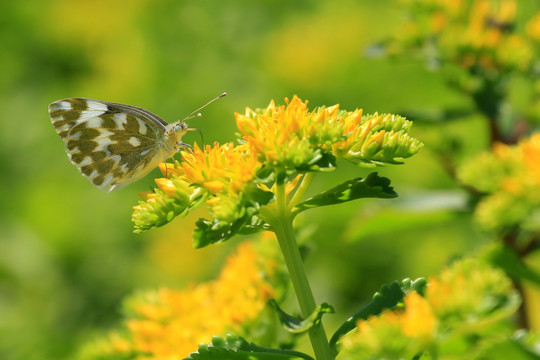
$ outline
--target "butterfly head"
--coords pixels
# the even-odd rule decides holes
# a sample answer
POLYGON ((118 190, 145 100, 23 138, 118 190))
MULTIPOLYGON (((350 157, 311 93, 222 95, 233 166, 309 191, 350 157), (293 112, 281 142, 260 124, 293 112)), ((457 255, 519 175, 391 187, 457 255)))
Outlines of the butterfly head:
MULTIPOLYGON (((185 120, 203 116, 198 112, 213 102, 227 95, 226 93, 222 93, 222 94, 213 99, 197 109, 192 112, 182 120, 168 125, 166 133, 166 137, 174 141, 174 147, 176 151, 180 151, 184 148, 191 148, 191 145, 185 143, 181 140, 185 133, 189 131, 201 131, 194 128, 189 128, 185 120)), ((202 132, 201 135, 202 138, 202 132)))
POLYGON ((178 151, 186 147, 189 147, 189 145, 181 141, 186 132, 190 130, 187 123, 183 120, 177 122, 170 124, 166 133, 166 137, 172 140, 174 144, 174 148, 178 151))

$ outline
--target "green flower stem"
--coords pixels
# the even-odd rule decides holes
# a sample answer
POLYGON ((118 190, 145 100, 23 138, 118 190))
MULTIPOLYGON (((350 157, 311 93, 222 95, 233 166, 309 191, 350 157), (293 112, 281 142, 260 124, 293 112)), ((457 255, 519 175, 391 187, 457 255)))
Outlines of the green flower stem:
POLYGON ((301 181, 301 182, 296 192, 290 201, 287 209, 290 211, 302 200, 304 196, 312 182, 316 174, 315 172, 309 172, 305 174, 305 175, 301 181))
MULTIPOLYGON (((277 224, 272 224, 282 251, 300 307, 303 317, 306 318, 316 309, 316 303, 309 283, 304 269, 299 250, 297 245, 291 220, 287 218, 279 218, 277 224)), ((333 359, 324 328, 321 322, 319 324, 312 327, 309 331, 310 340, 317 360, 329 360, 333 359)))
MULTIPOLYGON (((316 308, 316 303, 303 265, 292 224, 292 218, 287 202, 285 191, 285 185, 279 185, 276 190, 276 206, 262 209, 260 213, 272 227, 278 240, 299 304, 303 317, 308 318, 316 308)), ((332 360, 333 357, 322 322, 310 328, 309 333, 310 340, 317 360, 332 360)))

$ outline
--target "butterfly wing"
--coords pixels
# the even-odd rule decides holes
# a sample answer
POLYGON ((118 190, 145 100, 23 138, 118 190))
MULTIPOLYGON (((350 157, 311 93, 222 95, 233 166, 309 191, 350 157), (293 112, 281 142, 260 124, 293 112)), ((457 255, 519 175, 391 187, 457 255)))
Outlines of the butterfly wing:
POLYGON ((167 123, 156 115, 138 107, 82 98, 72 98, 57 101, 49 105, 49 113, 53 124, 57 132, 65 143, 67 152, 71 161, 78 169, 86 177, 95 185, 103 190, 108 191, 122 187, 144 176, 169 154, 164 153, 163 147, 167 123))

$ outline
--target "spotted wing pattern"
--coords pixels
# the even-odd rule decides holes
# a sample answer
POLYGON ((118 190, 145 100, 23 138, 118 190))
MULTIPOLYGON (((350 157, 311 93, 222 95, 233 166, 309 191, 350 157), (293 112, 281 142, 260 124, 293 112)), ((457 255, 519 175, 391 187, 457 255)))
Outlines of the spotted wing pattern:
POLYGON ((162 150, 165 139, 165 132, 167 123, 156 115, 136 107, 96 100, 81 98, 70 98, 57 101, 49 105, 49 113, 53 124, 57 132, 65 143, 67 153, 71 161, 78 169, 86 177, 95 185, 103 190, 108 191, 122 187, 142 177, 152 170, 163 158, 162 150))

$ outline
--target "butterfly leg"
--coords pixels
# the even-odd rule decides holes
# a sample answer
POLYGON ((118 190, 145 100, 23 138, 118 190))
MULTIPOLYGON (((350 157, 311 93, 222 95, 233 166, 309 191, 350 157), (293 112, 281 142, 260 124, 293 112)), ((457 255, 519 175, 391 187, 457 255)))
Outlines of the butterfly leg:
POLYGON ((168 168, 167 163, 167 159, 168 158, 164 159, 165 167, 165 178, 168 179, 168 168))
POLYGON ((193 150, 193 149, 192 145, 187 143, 182 142, 178 142, 180 143, 177 143, 177 148, 175 149, 179 152, 183 149, 188 149, 193 150))

